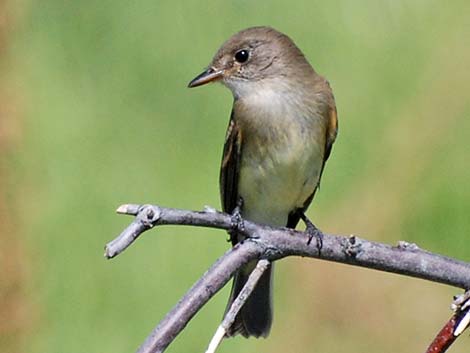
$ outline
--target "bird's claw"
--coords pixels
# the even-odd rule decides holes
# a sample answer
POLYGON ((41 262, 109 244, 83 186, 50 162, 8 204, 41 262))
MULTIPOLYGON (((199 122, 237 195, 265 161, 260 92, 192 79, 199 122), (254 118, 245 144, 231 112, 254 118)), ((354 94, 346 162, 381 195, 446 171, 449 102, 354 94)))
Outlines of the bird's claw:
POLYGON ((243 198, 240 197, 235 208, 234 209, 231 215, 231 227, 228 231, 228 232, 230 236, 229 240, 233 243, 239 242, 237 241, 238 234, 246 232, 245 231, 245 227, 243 219, 241 215, 241 210, 243 206, 243 198))
POLYGON ((314 237, 316 240, 316 245, 319 253, 321 253, 321 252, 323 245, 323 233, 317 228, 312 224, 310 224, 306 226, 306 228, 305 232, 306 232, 308 236, 307 245, 309 245, 314 237))
POLYGON ((319 254, 321 254, 321 252, 323 245, 323 233, 309 220, 305 214, 301 214, 301 218, 304 222, 306 226, 305 232, 308 236, 307 245, 310 245, 313 238, 317 239, 316 240, 316 246, 318 250, 319 254))

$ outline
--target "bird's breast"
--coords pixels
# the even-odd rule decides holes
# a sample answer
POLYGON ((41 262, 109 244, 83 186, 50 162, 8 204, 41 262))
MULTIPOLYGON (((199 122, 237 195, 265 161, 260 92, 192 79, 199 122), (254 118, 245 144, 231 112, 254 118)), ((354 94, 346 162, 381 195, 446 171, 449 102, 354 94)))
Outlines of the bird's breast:
POLYGON ((244 216, 250 220, 275 226, 286 226, 288 214, 293 210, 301 207, 317 186, 323 164, 325 140, 324 127, 319 119, 307 115, 307 111, 285 105, 282 109, 277 108, 275 106, 255 109, 250 117, 245 116, 240 121, 242 133, 242 156, 239 180, 239 194, 244 198, 244 216))

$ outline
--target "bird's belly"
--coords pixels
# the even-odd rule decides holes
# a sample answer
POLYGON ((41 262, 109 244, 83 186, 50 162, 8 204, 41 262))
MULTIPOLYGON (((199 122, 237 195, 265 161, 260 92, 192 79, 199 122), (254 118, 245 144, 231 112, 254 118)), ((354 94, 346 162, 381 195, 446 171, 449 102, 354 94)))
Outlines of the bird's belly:
POLYGON ((320 175, 323 162, 323 146, 312 141, 304 141, 296 139, 288 145, 278 145, 258 146, 256 151, 244 150, 240 172, 239 187, 239 195, 244 199, 243 215, 246 219, 274 226, 285 226, 290 212, 297 208, 302 207, 317 185, 320 175))

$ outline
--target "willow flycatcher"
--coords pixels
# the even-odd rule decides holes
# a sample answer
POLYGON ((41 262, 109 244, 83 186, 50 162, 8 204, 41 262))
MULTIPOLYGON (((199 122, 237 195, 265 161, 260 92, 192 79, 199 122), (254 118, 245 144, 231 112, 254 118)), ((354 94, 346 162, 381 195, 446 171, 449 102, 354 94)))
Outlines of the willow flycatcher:
MULTIPOLYGON (((218 50, 208 68, 189 83, 190 88, 219 80, 232 91, 234 101, 224 146, 220 177, 220 188, 223 210, 232 214, 242 199, 241 216, 248 220, 276 227, 295 228, 301 218, 306 223, 308 232, 314 236, 317 230, 304 214, 319 186, 320 178, 336 137, 338 124, 334 98, 328 81, 316 73, 301 51, 288 36, 268 27, 253 27, 238 32, 226 41, 218 50)), ((271 288, 272 266, 263 275, 251 295, 238 314, 234 323, 227 333, 229 337, 240 333, 244 336, 266 337, 269 333, 272 321, 272 301, 271 288)), ((256 263, 250 263, 236 273, 229 301, 228 309, 239 293, 256 263)), ((239 234, 232 237, 233 244, 242 241, 243 237, 239 234)))

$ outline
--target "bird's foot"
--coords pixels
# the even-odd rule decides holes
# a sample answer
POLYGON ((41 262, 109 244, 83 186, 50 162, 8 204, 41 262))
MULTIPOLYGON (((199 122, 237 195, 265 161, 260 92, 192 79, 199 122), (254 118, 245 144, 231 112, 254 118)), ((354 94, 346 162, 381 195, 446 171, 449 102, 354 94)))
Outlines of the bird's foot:
POLYGON ((238 242, 238 234, 243 233, 245 232, 245 228, 243 219, 241 215, 241 211, 243 206, 243 199, 244 198, 240 197, 237 202, 236 206, 231 214, 231 227, 228 231, 228 232, 230 236, 229 241, 230 241, 234 244, 238 242))
POLYGON ((306 215, 302 212, 300 216, 301 218, 304 222, 306 226, 305 232, 307 233, 308 237, 307 245, 310 245, 311 242, 314 237, 316 238, 316 244, 319 254, 321 254, 321 252, 323 245, 323 233, 308 219, 306 215))

